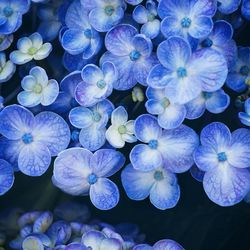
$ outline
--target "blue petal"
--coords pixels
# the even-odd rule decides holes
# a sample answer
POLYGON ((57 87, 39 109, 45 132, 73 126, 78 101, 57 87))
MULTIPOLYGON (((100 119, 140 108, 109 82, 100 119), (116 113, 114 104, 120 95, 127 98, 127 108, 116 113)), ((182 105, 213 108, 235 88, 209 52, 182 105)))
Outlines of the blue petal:
POLYGON ((28 110, 18 105, 10 105, 3 109, 0 114, 0 132, 1 134, 9 139, 13 140, 20 139, 23 135, 24 133, 31 132, 34 122, 34 117, 32 113, 28 110))
POLYGON ((53 221, 53 214, 50 212, 48 211, 43 213, 34 221, 33 228, 33 233, 42 233, 46 232, 48 228, 49 228, 53 221))
POLYGON ((250 166, 250 131, 247 129, 241 128, 236 130, 232 133, 232 135, 231 146, 229 152, 227 153, 228 159, 229 164, 230 164, 235 167, 240 168, 249 168, 250 166))
POLYGON ((210 92, 215 91, 219 89, 223 86, 225 81, 227 77, 228 72, 227 63, 223 55, 216 51, 211 49, 202 49, 193 53, 192 57, 192 61, 190 63, 189 67, 195 70, 195 78, 200 81, 201 86, 203 91, 207 91, 210 92))
POLYGON ((214 22, 214 26, 212 34, 208 37, 211 37, 213 41, 216 45, 221 45, 221 46, 225 45, 225 43, 232 39, 233 33, 233 28, 231 24, 226 21, 222 20, 221 20, 214 22))
POLYGON ((4 24, 0 25, 0 33, 5 35, 9 35, 15 32, 21 26, 22 22, 22 14, 19 12, 14 12, 11 17, 7 18, 7 20, 4 24))
POLYGON ((44 247, 41 240, 38 238, 34 236, 27 236, 29 237, 25 238, 22 244, 22 249, 29 250, 43 250, 44 248, 44 247))
POLYGON ((147 98, 150 100, 150 99, 154 99, 160 101, 165 97, 165 95, 163 91, 161 90, 163 89, 157 89, 150 87, 148 87, 145 94, 146 94, 147 98))
POLYGON ((194 130, 184 125, 182 125, 176 129, 168 130, 163 130, 162 136, 158 139, 159 143, 158 150, 160 151, 163 158, 164 166, 169 170, 176 173, 181 173, 187 171, 193 164, 193 153, 199 144, 199 140, 197 135, 194 130))
POLYGON ((105 9, 103 8, 94 8, 89 14, 89 19, 90 23, 97 31, 101 32, 105 32, 109 31, 112 27, 118 24, 122 19, 124 15, 124 11, 122 7, 118 6, 117 6, 114 11, 114 13, 110 16, 105 13, 105 9))
POLYGON ((85 36, 84 31, 79 30, 75 29, 69 29, 63 34, 62 41, 62 45, 65 50, 69 53, 73 55, 76 55, 82 53, 90 44, 90 39, 89 39, 85 36))
POLYGON ((225 168, 217 168, 211 171, 206 172, 204 176, 203 182, 203 186, 206 193, 211 200, 217 204, 221 206, 230 206, 234 205, 238 203, 245 197, 248 192, 250 188, 250 173, 248 169, 239 169, 232 167, 228 166, 225 168))
POLYGON ((156 19, 150 22, 148 22, 141 27, 141 33, 150 38, 150 39, 154 39, 155 38, 159 35, 160 31, 160 21, 156 19))
POLYGON ((246 113, 250 115, 250 98, 248 98, 245 102, 244 106, 245 110, 246 113))
POLYGON ((167 69, 160 64, 158 64, 153 67, 149 73, 147 80, 148 85, 153 88, 161 88, 161 89, 168 85, 171 82, 175 81, 175 78, 172 73, 174 72, 171 70, 167 69))
POLYGON ((206 103, 206 107, 208 111, 215 114, 222 113, 229 105, 230 101, 230 97, 221 89, 213 93, 211 97, 207 99, 206 103))
POLYGON ((172 37, 170 36, 179 37, 186 37, 185 31, 181 26, 180 22, 176 16, 168 16, 164 18, 161 23, 161 31, 163 35, 167 38, 172 37))
POLYGON ((162 164, 162 157, 160 152, 156 149, 151 149, 148 145, 142 144, 138 144, 131 150, 130 155, 130 160, 134 168, 140 171, 147 172, 157 168, 161 166, 162 164))
POLYGON ((147 143, 151 140, 157 140, 158 138, 161 134, 162 130, 158 124, 157 120, 154 116, 146 114, 145 114, 138 117, 135 122, 135 134, 138 139, 143 142, 147 143))
POLYGON ((96 208, 103 210, 108 210, 113 208, 118 204, 120 196, 119 191, 117 187, 113 182, 106 178, 99 178, 97 182, 93 185, 91 185, 90 190, 90 197, 91 201, 96 208))
POLYGON ((70 243, 70 244, 66 246, 65 250, 87 250, 89 249, 80 243, 70 243))
POLYGON ((212 123, 211 123, 205 127, 203 129, 200 136, 201 144, 205 146, 209 146, 215 149, 217 153, 219 150, 220 149, 225 149, 230 144, 231 140, 231 135, 230 131, 227 126, 222 123, 218 122, 214 122, 212 123))
POLYGON ((156 115, 160 114, 164 112, 164 109, 160 102, 161 101, 155 100, 151 100, 153 99, 149 100, 145 103, 146 110, 147 108, 148 113, 155 115, 156 115))
POLYGON ((140 52, 141 55, 146 57, 151 55, 152 49, 153 49, 153 45, 150 39, 141 34, 137 34, 139 35, 135 35, 132 41, 132 43, 136 51, 140 52))
POLYGON ((200 169, 203 171, 208 171, 213 169, 217 167, 219 164, 217 153, 214 148, 213 148, 210 146, 200 146, 195 150, 194 155, 194 160, 199 169, 200 169))
POLYGON ((70 141, 70 131, 68 126, 61 116, 51 112, 43 112, 38 114, 35 118, 35 123, 33 132, 35 137, 36 137, 36 141, 38 141, 46 145, 48 148, 52 156, 56 155, 63 150, 66 149, 70 141))
POLYGON ((77 107, 73 109, 72 109, 69 114, 69 118, 70 122, 74 127, 79 128, 86 128, 90 126, 93 122, 93 114, 91 110, 87 108, 81 107, 77 107))
POLYGON ((152 172, 145 172, 139 171, 133 168, 133 167, 130 163, 122 172, 121 176, 122 184, 128 197, 133 200, 143 200, 147 198, 149 196, 150 190, 154 183, 155 182, 154 177, 152 172))
POLYGON ((243 16, 248 20, 250 20, 250 9, 248 0, 243 0, 242 3, 241 11, 243 16))
POLYGON ((44 174, 47 170, 51 162, 51 154, 47 146, 41 143, 37 142, 34 142, 29 145, 25 146, 21 151, 18 158, 18 166, 20 170, 20 171, 29 176, 40 176, 44 174))
POLYGON ((142 5, 137 5, 139 6, 136 6, 134 10, 132 15, 134 20, 138 23, 141 24, 147 23, 148 19, 148 12, 146 8, 142 5))
POLYGON ((213 22, 211 18, 206 16, 199 16, 195 18, 194 19, 191 26, 189 30, 189 34, 194 38, 199 39, 203 38, 209 35, 213 28, 213 22))
POLYGON ((104 77, 102 72, 100 68, 93 64, 88 64, 83 68, 81 72, 82 80, 86 82, 86 83, 95 84, 104 77))
POLYGON ((218 10, 222 13, 228 15, 226 14, 230 14, 237 10, 241 2, 241 0, 219 0, 218 10))
POLYGON ((126 24, 122 24, 113 28, 106 34, 105 41, 105 45, 108 51, 115 55, 119 56, 119 57, 127 55, 131 52, 132 40, 133 37, 138 33, 136 29, 131 25, 126 24))
POLYGON ((136 245, 133 249, 134 250, 153 250, 153 247, 150 246, 146 244, 138 244, 140 245, 136 245))
POLYGON ((234 72, 230 73, 229 73, 227 78, 226 81, 227 86, 231 89, 237 92, 241 92, 245 90, 247 88, 247 84, 246 86, 245 81, 246 77, 238 73, 234 72))
MULTIPOLYGON (((217 9, 217 2, 213 0, 200 0, 198 1, 192 1, 191 4, 193 4, 192 9, 192 14, 195 16, 208 16, 212 17, 215 13, 217 9)), ((189 0, 188 2, 190 2, 189 0)))
POLYGON ((162 240, 158 241, 155 245, 154 243, 154 250, 160 250, 164 249, 169 250, 167 249, 172 250, 184 250, 184 249, 181 245, 176 242, 172 240, 166 239, 168 240, 162 240))
POLYGON ((100 177, 109 177, 111 176, 121 169, 125 162, 125 158, 122 153, 119 152, 111 149, 100 149, 94 153, 92 169, 95 174, 100 177))
POLYGON ((186 118, 189 119, 196 119, 200 117, 204 114, 206 108, 205 103, 205 99, 203 93, 201 93, 198 97, 185 104, 187 111, 186 118))
POLYGON ((167 107, 166 107, 164 112, 158 115, 158 122, 161 127, 165 129, 172 129, 176 128, 180 126, 184 120, 187 112, 185 107, 184 105, 172 104, 171 104, 167 107))
POLYGON ((20 140, 8 140, 8 139, 4 137, 0 137, 0 158, 5 160, 9 162, 13 166, 14 170, 18 170, 18 157, 24 145, 22 141, 20 140))
POLYGON ((7 161, 0 159, 0 195, 2 195, 6 193, 12 186, 14 182, 14 172, 13 168, 7 161))
POLYGON ((159 209, 163 210, 173 208, 177 203, 179 199, 180 195, 180 189, 178 184, 176 184, 176 178, 174 174, 170 172, 166 171, 164 171, 164 179, 155 183, 150 191, 150 201, 153 205, 159 209))
POLYGON ((190 172, 192 177, 199 182, 202 182, 204 177, 205 172, 201 170, 196 166, 195 165, 191 167, 190 172))
POLYGON ((239 112, 238 115, 239 118, 241 122, 242 123, 247 126, 250 126, 250 116, 247 114, 243 112, 239 112))
POLYGON ((157 55, 159 60, 163 66, 170 70, 175 71, 179 66, 180 68, 180 63, 184 65, 187 63, 191 56, 191 49, 189 44, 183 39, 179 37, 172 37, 167 40, 163 42, 158 46, 157 51, 157 55))
POLYGON ((79 136, 79 140, 82 146, 87 149, 91 151, 95 151, 102 147, 104 144, 106 140, 105 134, 106 130, 106 128, 98 128, 94 123, 93 125, 87 128, 82 129, 79 136))
POLYGON ((104 234, 105 233, 100 232, 96 230, 91 230, 82 235, 82 243, 89 248, 91 247, 93 249, 99 249, 102 241, 106 238, 104 234))
POLYGON ((71 95, 71 97, 74 97, 75 93, 75 90, 78 83, 82 81, 81 75, 80 71, 75 71, 69 74, 65 77, 64 77, 60 83, 60 85, 61 89, 71 95))
POLYGON ((86 193, 89 189, 89 184, 87 180, 88 175, 92 173, 91 166, 91 160, 93 156, 91 152, 85 149, 81 148, 71 148, 61 152, 54 162, 54 166, 53 177, 58 185, 56 186, 64 186, 66 193, 68 189, 72 191, 71 193, 75 195, 80 195, 78 194, 86 193))
POLYGON ((33 92, 29 91, 21 91, 17 96, 18 103, 22 105, 22 106, 29 107, 34 107, 40 104, 41 102, 42 96, 33 92))

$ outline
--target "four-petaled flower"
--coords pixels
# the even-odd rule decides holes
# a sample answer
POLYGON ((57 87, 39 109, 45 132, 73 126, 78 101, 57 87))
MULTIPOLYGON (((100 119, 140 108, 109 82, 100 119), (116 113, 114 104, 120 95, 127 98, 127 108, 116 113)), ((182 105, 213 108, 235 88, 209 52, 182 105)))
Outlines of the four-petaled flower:
POLYGON ((116 206, 119 200, 119 191, 116 185, 111 181, 107 179, 121 169, 125 162, 125 158, 121 153, 111 149, 100 149, 93 154, 89 150, 81 148, 72 148, 64 151, 59 154, 55 161, 53 179, 54 184, 64 191, 73 195, 90 195, 91 202, 98 208, 104 210, 110 209, 116 206))

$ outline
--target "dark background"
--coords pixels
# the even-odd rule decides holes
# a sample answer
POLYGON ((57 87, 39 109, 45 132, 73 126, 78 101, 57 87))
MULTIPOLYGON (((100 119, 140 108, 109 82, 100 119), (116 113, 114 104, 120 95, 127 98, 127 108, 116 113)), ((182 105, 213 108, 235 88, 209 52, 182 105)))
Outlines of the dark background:
MULTIPOLYGON (((163 238, 173 239, 180 243, 187 250, 250 250, 250 205, 243 202, 232 207, 223 208, 211 202, 203 191, 202 184, 193 179, 189 172, 182 174, 178 176, 181 189, 181 197, 179 202, 175 208, 169 210, 163 211, 157 209, 151 205, 148 199, 140 202, 132 201, 128 199, 121 185, 119 172, 113 179, 119 185, 121 196, 120 201, 117 207, 109 211, 102 211, 95 209, 89 201, 89 197, 73 197, 65 194, 53 186, 50 180, 52 173, 52 166, 49 171, 41 177, 34 178, 17 173, 14 185, 8 193, 0 198, 0 211, 6 211, 14 207, 20 207, 25 210, 42 209, 51 210, 61 202, 69 200, 74 200, 88 205, 91 211, 93 216, 112 224, 117 224, 123 222, 132 222, 138 224, 142 232, 146 234, 146 242, 153 243, 163 238)), ((243 126, 239 121, 237 117, 239 110, 233 105, 237 95, 225 89, 231 96, 231 103, 227 111, 219 115, 215 115, 207 113, 201 118, 195 121, 185 121, 184 123, 192 127, 199 133, 202 128, 207 124, 213 121, 220 121, 226 124, 233 130, 243 126)), ((236 32, 235 39, 238 45, 245 46, 250 45, 250 32, 249 24, 245 24, 242 29, 236 32)), ((2 87, 2 95, 6 96, 13 92, 16 87, 20 82, 20 78, 16 75, 8 84, 2 87)), ((26 17, 25 24, 16 37, 23 35, 27 26, 28 28, 29 17, 26 17)), ((54 51, 57 51, 57 47, 54 47, 54 51)), ((48 67, 48 73, 52 71, 48 67)), ((15 43, 10 50, 14 49, 15 43)), ((14 98, 10 102, 15 102, 14 98)), ((139 113, 144 111, 139 109, 139 113)))

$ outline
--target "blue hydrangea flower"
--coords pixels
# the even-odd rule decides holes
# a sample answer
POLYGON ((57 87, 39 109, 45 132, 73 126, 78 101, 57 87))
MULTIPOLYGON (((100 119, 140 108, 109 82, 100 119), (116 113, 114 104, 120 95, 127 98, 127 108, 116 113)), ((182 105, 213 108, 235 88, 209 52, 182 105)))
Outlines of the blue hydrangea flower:
POLYGON ((45 70, 42 68, 38 66, 36 66, 31 69, 28 76, 25 76, 22 80, 21 85, 24 90, 18 94, 17 99, 20 104, 27 107, 34 107, 40 104, 44 105, 42 106, 47 106, 53 103, 56 99, 59 93, 59 86, 57 81, 53 79, 49 80, 45 70))
POLYGON ((6 56, 4 52, 0 52, 0 83, 6 82, 12 77, 16 70, 16 66, 9 60, 10 61, 6 61, 6 56))
POLYGON ((4 35, 0 34, 0 51, 3 51, 9 48, 12 43, 14 38, 12 34, 10 35, 4 35))
POLYGON ((125 146, 125 142, 132 143, 136 142, 137 140, 135 136, 134 135, 134 120, 129 120, 128 122, 128 114, 124 107, 120 106, 119 107, 115 109, 112 113, 111 118, 111 126, 107 129, 106 134, 106 138, 107 140, 113 147, 118 148, 122 148, 125 146))
POLYGON ((164 90, 160 89, 156 89, 149 87, 147 88, 146 95, 148 99, 148 100, 145 104, 145 106, 147 110, 150 114, 157 115, 158 117, 158 122, 161 127, 165 129, 171 129, 179 127, 181 125, 185 118, 187 113, 185 105, 180 104, 170 103, 169 99, 165 96, 164 90))
POLYGON ((88 107, 92 106, 108 97, 113 91, 113 85, 115 85, 118 78, 118 74, 114 64, 110 62, 102 63, 101 69, 97 66, 93 64, 89 64, 84 67, 81 72, 82 80, 76 87, 75 97, 77 101, 81 106, 88 107))
POLYGON ((88 15, 90 24, 98 31, 101 32, 105 32, 109 31, 112 27, 118 24, 123 18, 124 14, 124 10, 126 6, 123 0, 110 0, 106 1, 92 0, 81 0, 81 3, 89 13, 88 15))
POLYGON ((143 85, 147 85, 146 79, 150 70, 153 66, 157 64, 157 59, 154 53, 152 53, 153 46, 151 40, 142 34, 138 34, 137 30, 133 26, 126 24, 121 24, 111 29, 107 34, 105 38, 105 45, 108 51, 102 56, 101 60, 101 64, 108 61, 112 62, 116 67, 118 71, 118 80, 114 86, 114 89, 121 90, 126 90, 131 88, 135 86, 137 82, 143 85))
POLYGON ((59 19, 58 14, 58 9, 62 3, 62 0, 53 0, 49 2, 41 5, 40 5, 38 9, 38 16, 41 21, 38 28, 38 31, 42 36, 45 41, 50 41, 54 40, 57 36, 62 25, 62 24, 59 19))
POLYGON ((49 109, 53 111, 62 115, 69 112, 71 109, 79 105, 75 99, 75 91, 77 86, 82 80, 80 71, 75 71, 64 77, 60 83, 60 90, 59 94, 57 98, 53 104, 49 106, 49 109))
POLYGON ((121 250, 123 249, 121 244, 118 239, 108 237, 103 233, 95 230, 91 230, 83 235, 82 239, 82 243, 89 249, 89 248, 94 250, 101 249, 117 250, 121 250))
POLYGON ((154 88, 165 88, 165 93, 169 100, 176 103, 184 104, 199 96, 202 91, 211 92, 218 90, 222 87, 226 79, 228 71, 226 59, 219 52, 209 49, 204 49, 198 50, 192 53, 189 43, 179 37, 172 37, 158 45, 157 54, 160 64, 156 65, 150 72, 148 78, 148 85, 154 88))
POLYGON ((214 92, 203 92, 196 98, 189 102, 185 105, 187 110, 186 118, 191 119, 196 119, 202 116, 204 113, 206 109, 210 112, 214 114, 222 113, 229 105, 230 103, 230 97, 221 89, 218 90, 214 92))
POLYGON ((2 195, 6 193, 6 192, 10 190, 10 189, 13 185, 14 181, 14 171, 12 166, 6 161, 2 159, 0 159, 0 195, 2 195))
POLYGON ((67 29, 64 32, 61 39, 61 43, 64 49, 70 54, 75 55, 81 54, 83 59, 88 59, 92 57, 99 52, 102 45, 102 40, 98 32, 90 25, 88 17, 88 13, 85 6, 78 0, 74 0, 71 4, 66 12, 65 21, 67 29))
POLYGON ((242 0, 242 4, 241 9, 242 15, 248 20, 250 20, 250 4, 249 0, 242 0))
POLYGON ((90 195, 90 199, 94 206, 102 210, 107 210, 116 206, 119 200, 119 191, 116 185, 111 181, 107 179, 121 169, 125 161, 125 157, 121 153, 111 149, 102 149, 95 152, 94 154, 86 149, 80 148, 72 148, 61 152, 55 161, 53 178, 54 184, 64 191, 73 195, 90 195))
POLYGON ((144 200, 149 196, 151 203, 157 208, 163 210, 167 209, 172 208, 176 205, 179 199, 180 195, 180 189, 175 174, 174 174, 163 167, 158 168, 148 172, 144 172, 134 169, 130 163, 123 171, 121 177, 123 186, 129 198, 133 200, 144 200))
POLYGON ((106 140, 105 136, 106 128, 107 123, 109 119, 114 108, 113 104, 109 100, 104 100, 89 108, 81 107, 77 107, 71 110, 69 114, 69 119, 71 124, 75 127, 81 129, 79 137, 79 141, 83 147, 88 149, 94 151, 102 147, 106 140))
POLYGON ((226 15, 230 14, 234 12, 238 9, 241 2, 241 0, 218 0, 217 2, 218 10, 222 13, 226 15))
POLYGON ((244 106, 245 112, 239 112, 239 114, 238 115, 240 120, 244 125, 249 126, 250 126, 250 98, 249 98, 245 101, 244 106))
POLYGON ((189 0, 182 0, 178 1, 172 0, 160 0, 158 7, 158 14, 163 20, 161 24, 161 30, 164 36, 167 38, 171 36, 180 36, 184 38, 193 37, 191 38, 200 39, 206 37, 211 32, 213 27, 213 23, 212 18, 216 11, 216 1, 212 0, 199 0, 195 1, 189 0))
POLYGON ((68 146, 70 139, 70 131, 66 122, 61 117, 54 113, 50 112, 44 112, 40 113, 34 117, 30 111, 18 105, 10 105, 3 109, 0 114, 0 133, 4 136, 0 138, 0 157, 6 160, 26 175, 33 176, 40 176, 47 170, 50 164, 52 156, 56 156, 59 152, 63 150, 68 146))
POLYGON ((229 73, 226 82, 227 86, 233 90, 237 92, 241 92, 245 90, 249 84, 248 80, 250 75, 250 48, 248 47, 239 47, 238 50, 238 57, 234 66, 229 73))
POLYGON ((215 122, 206 126, 202 131, 200 136, 201 144, 194 153, 194 159, 196 164, 205 174, 203 180, 203 186, 206 193, 211 200, 221 206, 231 206, 241 201, 247 194, 250 188, 250 172, 248 168, 250 167, 250 131, 242 128, 236 130, 231 134, 227 126, 221 123, 215 122))
POLYGON ((138 117, 135 121, 135 135, 143 144, 139 144, 134 147, 130 153, 130 159, 132 164, 135 169, 146 172, 156 169, 164 165, 169 170, 176 173, 186 172, 193 164, 193 159, 192 155, 194 150, 198 145, 198 138, 196 133, 190 128, 184 125, 182 125, 175 129, 169 130, 164 130, 159 126, 156 118, 151 115, 146 114, 138 117))
POLYGON ((133 18, 137 23, 142 24, 141 31, 141 33, 145 35, 151 39, 153 39, 159 35, 160 31, 160 21, 156 18, 157 16, 157 7, 156 3, 152 0, 147 0, 145 8, 143 5, 139 5, 134 9, 133 14, 133 18))
POLYGON ((233 67, 236 61, 237 55, 237 47, 235 41, 232 39, 233 35, 233 29, 230 23, 227 22, 223 20, 219 20, 214 23, 213 31, 211 32, 209 36, 204 39, 200 41, 200 47, 205 48, 211 48, 219 52, 224 56, 227 61, 228 66, 229 70, 233 67))
POLYGON ((49 43, 44 43, 40 34, 36 32, 37 33, 34 33, 28 37, 24 37, 19 39, 17 43, 17 49, 19 49, 12 52, 11 51, 10 57, 11 61, 16 64, 21 65, 26 63, 32 60, 32 59, 36 60, 40 60, 44 59, 49 56, 49 55, 52 50, 52 45, 49 43))
POLYGON ((22 22, 22 15, 28 12, 28 11, 30 7, 30 0, 1 0, 0 5, 0 33, 6 35, 8 35, 15 32, 21 26, 22 22))

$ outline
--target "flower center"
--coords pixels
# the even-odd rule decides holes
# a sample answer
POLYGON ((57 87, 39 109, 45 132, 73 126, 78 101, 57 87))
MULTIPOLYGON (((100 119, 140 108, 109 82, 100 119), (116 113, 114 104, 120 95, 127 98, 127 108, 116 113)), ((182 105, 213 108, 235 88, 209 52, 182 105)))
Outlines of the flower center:
POLYGON ((91 186, 92 185, 96 183, 98 178, 97 178, 96 174, 93 173, 89 175, 88 178, 88 182, 91 186))
POLYGON ((33 87, 33 91, 38 94, 40 94, 41 93, 43 89, 41 84, 37 84, 33 87))
POLYGON ((183 78, 187 76, 187 70, 183 67, 179 67, 176 72, 177 72, 177 76, 180 78, 183 78))
POLYGON ((213 45, 213 41, 210 39, 209 38, 205 39, 203 42, 202 40, 201 46, 207 48, 212 46, 213 45))
POLYGON ((96 85, 97 85, 97 87, 101 89, 105 88, 106 84, 107 83, 103 80, 99 80, 96 85))
POLYGON ((155 15, 151 13, 148 15, 148 21, 151 22, 155 19, 155 15))
POLYGON ((118 132, 121 134, 125 134, 127 131, 127 129, 125 125, 122 125, 118 127, 118 132))
POLYGON ((114 12, 115 10, 113 6, 111 5, 109 5, 105 7, 105 11, 104 9, 106 15, 111 16, 114 12))
POLYGON ((167 108, 170 104, 170 103, 169 99, 165 97, 165 98, 162 99, 161 104, 163 108, 167 108))
POLYGON ((84 32, 85 37, 89 39, 93 38, 92 37, 92 33, 91 29, 86 29, 84 32))
POLYGON ((227 156, 225 152, 221 152, 217 154, 218 160, 219 162, 223 162, 227 160, 227 156))
POLYGON ((99 122, 101 119, 101 115, 97 112, 93 112, 93 119, 95 122, 99 122))
POLYGON ((158 141, 153 139, 154 140, 150 140, 148 144, 148 146, 152 149, 157 149, 158 145, 158 141))
POLYGON ((29 144, 33 142, 33 136, 29 133, 27 133, 22 136, 22 140, 24 144, 29 144))
POLYGON ((240 69, 240 74, 242 74, 244 76, 248 76, 250 70, 248 66, 244 65, 246 66, 242 66, 240 69))
POLYGON ((134 50, 130 53, 129 57, 130 56, 131 61, 135 61, 138 60, 141 56, 140 52, 136 50, 134 50))
POLYGON ((206 100, 212 97, 212 93, 208 92, 203 92, 203 96, 206 100))
POLYGON ((31 55, 34 55, 37 51, 37 49, 33 47, 32 47, 28 49, 28 53, 31 55))
POLYGON ((154 175, 154 179, 157 181, 160 181, 164 179, 164 177, 162 171, 155 171, 154 175))
POLYGON ((190 27, 192 22, 190 18, 188 17, 184 17, 181 21, 181 26, 184 28, 189 28, 190 27))
POLYGON ((13 9, 9 6, 6 6, 5 8, 4 6, 3 13, 6 17, 10 17, 13 13, 13 9))

